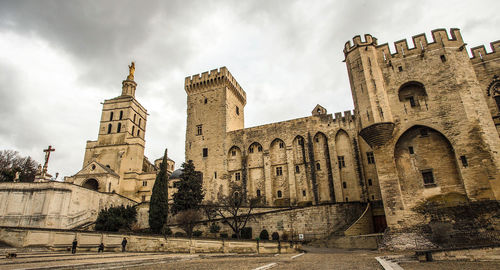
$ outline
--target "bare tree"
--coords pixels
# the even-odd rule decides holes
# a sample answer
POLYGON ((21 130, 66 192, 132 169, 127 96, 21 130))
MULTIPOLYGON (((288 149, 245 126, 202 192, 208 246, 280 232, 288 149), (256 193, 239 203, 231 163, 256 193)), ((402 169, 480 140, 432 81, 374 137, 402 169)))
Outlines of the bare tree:
POLYGON ((225 195, 219 194, 219 205, 213 205, 216 215, 222 219, 222 222, 230 226, 233 231, 239 240, 241 236, 241 231, 246 225, 252 216, 251 213, 259 201, 257 199, 247 200, 243 195, 243 190, 241 186, 235 184, 231 184, 229 194, 225 195))
POLYGON ((179 225, 186 233, 188 237, 192 237, 193 230, 194 228, 201 219, 201 214, 199 210, 193 209, 189 209, 180 212, 176 214, 176 220, 179 225))

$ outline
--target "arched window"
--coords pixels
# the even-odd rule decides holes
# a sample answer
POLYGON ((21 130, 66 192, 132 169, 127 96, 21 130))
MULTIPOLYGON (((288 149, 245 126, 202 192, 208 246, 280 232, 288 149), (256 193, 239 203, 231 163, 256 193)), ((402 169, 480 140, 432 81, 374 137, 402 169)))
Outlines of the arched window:
POLYGON ((277 193, 277 197, 280 198, 282 197, 282 191, 278 190, 277 193))
POLYGON ((141 126, 141 122, 142 118, 139 118, 139 125, 138 123, 139 127, 141 126))
POLYGON ((420 102, 427 98, 427 94, 423 84, 422 83, 411 81, 413 82, 408 82, 402 85, 399 90, 398 92, 399 98, 400 101, 405 103, 406 105, 407 103, 409 107, 418 107, 420 106, 420 102))
POLYGON ((113 119, 113 117, 114 113, 112 112, 110 112, 110 117, 109 121, 112 121, 113 119))
POLYGON ((256 193, 258 198, 259 197, 261 196, 261 192, 260 189, 257 189, 256 193))
POLYGON ((134 114, 133 121, 135 124, 136 120, 136 114, 134 114))
POLYGON ((137 132, 137 136, 140 136, 140 130, 138 128, 137 132))
POLYGON ((122 120, 123 116, 123 111, 120 111, 119 118, 119 120, 122 120))
POLYGON ((135 126, 132 126, 132 132, 131 133, 133 137, 135 130, 135 126))
POLYGON ((117 129, 117 133, 120 133, 121 131, 121 123, 118 123, 117 129))
POLYGON ((108 129, 107 133, 110 134, 112 130, 112 124, 108 124, 108 129))

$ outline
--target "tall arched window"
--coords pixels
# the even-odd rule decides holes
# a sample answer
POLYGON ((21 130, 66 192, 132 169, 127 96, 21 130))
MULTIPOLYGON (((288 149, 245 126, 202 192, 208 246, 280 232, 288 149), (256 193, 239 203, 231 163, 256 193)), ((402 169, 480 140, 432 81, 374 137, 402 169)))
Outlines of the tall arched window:
POLYGON ((122 120, 123 116, 123 111, 120 111, 119 118, 119 120, 122 120))
POLYGON ((135 126, 132 126, 132 133, 131 131, 133 137, 134 134, 135 128, 135 126))
POLYGON ((136 120, 136 114, 134 114, 133 120, 134 124, 136 120))
POLYGON ((112 121, 113 119, 113 117, 114 113, 112 112, 110 113, 110 117, 109 121, 112 121))
POLYGON ((139 118, 139 125, 138 123, 139 127, 141 126, 141 122, 142 118, 139 118))
POLYGON ((118 123, 117 129, 117 133, 120 133, 121 129, 121 123, 118 123))
POLYGON ((140 134, 140 130, 138 128, 137 132, 137 136, 141 135, 140 134))
POLYGON ((112 130, 112 124, 108 124, 108 129, 107 133, 110 134, 112 130))

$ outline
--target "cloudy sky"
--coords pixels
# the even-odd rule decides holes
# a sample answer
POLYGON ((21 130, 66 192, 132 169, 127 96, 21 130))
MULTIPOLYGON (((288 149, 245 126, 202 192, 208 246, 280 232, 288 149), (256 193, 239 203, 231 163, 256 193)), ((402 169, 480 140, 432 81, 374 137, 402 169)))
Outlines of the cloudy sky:
POLYGON ((149 112, 146 135, 146 155, 152 160, 161 156, 166 146, 179 167, 184 158, 184 144, 186 117, 186 95, 183 87, 184 77, 226 65, 247 93, 246 127, 307 116, 317 103, 322 104, 330 113, 353 109, 348 79, 342 51, 345 42, 355 35, 369 33, 378 38, 380 43, 392 42, 438 28, 460 28, 469 48, 500 39, 500 1, 353 1, 276 1, 270 0, 254 1, 43 1, 0 0, 0 149, 15 149, 24 156, 29 155, 42 162, 44 149, 50 144, 56 148, 49 167, 50 173, 60 172, 61 176, 71 175, 81 169, 86 140, 96 140, 102 106, 100 103, 121 93, 121 83, 128 73, 127 66, 132 60, 136 61, 135 81, 139 84, 135 97, 149 112))

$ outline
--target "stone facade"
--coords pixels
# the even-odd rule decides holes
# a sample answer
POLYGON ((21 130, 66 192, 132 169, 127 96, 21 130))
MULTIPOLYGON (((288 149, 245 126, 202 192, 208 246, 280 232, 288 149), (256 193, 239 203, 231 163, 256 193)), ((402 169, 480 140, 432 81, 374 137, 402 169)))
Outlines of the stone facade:
MULTIPOLYGON (((146 124, 148 112, 135 98, 136 84, 130 76, 122 83, 122 94, 116 98, 104 100, 97 141, 87 141, 82 170, 70 177, 66 177, 65 181, 103 192, 115 192, 137 201, 149 201, 161 158, 152 163, 144 156, 146 124)), ((169 159, 167 169, 169 174, 173 172, 175 163, 169 159)))
POLYGON ((120 195, 111 193, 106 193, 90 190, 77 185, 52 181, 44 183, 0 183, 0 201, 3 202, 0 207, 0 226, 11 226, 41 228, 74 229, 95 222, 99 211, 110 206, 129 205, 136 205, 134 201, 120 195))
POLYGON ((364 42, 359 35, 345 45, 344 52, 355 108, 354 112, 327 114, 326 109, 319 105, 312 111, 312 116, 244 129, 244 107, 246 103, 246 93, 225 67, 185 78, 187 99, 186 160, 192 159, 197 169, 203 172, 206 201, 216 201, 218 194, 227 193, 230 182, 243 185, 247 197, 260 198, 268 206, 301 205, 354 201, 383 203, 383 211, 375 206, 372 211, 378 215, 385 214, 388 226, 395 229, 411 227, 422 222, 422 217, 414 210, 424 203, 438 198, 458 204, 476 201, 500 199, 500 146, 499 131, 500 122, 499 42, 491 43, 493 52, 487 54, 483 47, 472 48, 473 58, 468 57, 459 29, 450 29, 450 37, 445 29, 433 30, 430 40, 424 34, 413 37, 413 49, 405 39, 395 43, 396 52, 390 52, 388 44, 378 45, 376 38, 366 34, 364 42))

